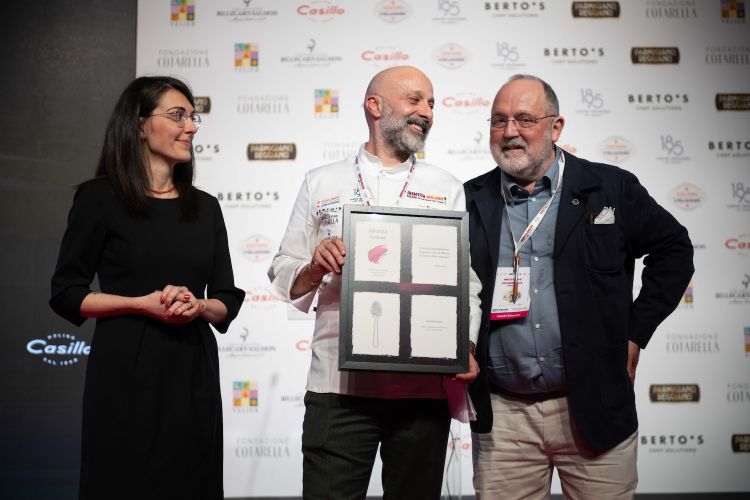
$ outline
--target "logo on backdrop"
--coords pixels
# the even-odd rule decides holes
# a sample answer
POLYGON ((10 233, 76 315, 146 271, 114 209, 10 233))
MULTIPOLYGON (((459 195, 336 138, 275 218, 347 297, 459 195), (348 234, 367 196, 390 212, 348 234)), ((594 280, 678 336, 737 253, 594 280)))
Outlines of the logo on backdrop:
POLYGON ((669 197, 671 200, 673 205, 685 211, 691 211, 697 208, 703 204, 705 196, 705 194, 703 190, 691 183, 683 183, 673 188, 669 193, 669 197))
POLYGON ((601 143, 599 148, 602 156, 607 162, 618 164, 623 162, 632 157, 635 151, 635 146, 629 141, 619 136, 613 136, 606 139, 601 143))
POLYGON ((542 54, 553 64, 597 64, 601 58, 605 55, 604 49, 600 47, 545 47, 542 54))
POLYGON ((233 381, 232 386, 232 409, 233 413, 257 413, 259 402, 259 393, 258 382, 254 380, 246 380, 242 381, 233 381))
POLYGON ((717 93, 715 97, 715 103, 717 111, 746 111, 750 110, 750 93, 717 93))
POLYGON ((683 309, 692 309, 694 305, 694 301, 693 284, 692 280, 691 280, 682 296, 679 305, 678 303, 678 308, 683 309))
POLYGON ((243 0, 237 3, 244 5, 242 6, 216 10, 216 17, 232 22, 241 22, 264 21, 270 17, 278 16, 278 11, 257 6, 250 7, 252 0, 243 0))
POLYGON ((750 452, 750 434, 733 434, 731 438, 731 443, 732 451, 736 453, 746 453, 750 452))
MULTIPOLYGON (((244 302, 249 303, 251 308, 259 310, 267 310, 275 308, 279 302, 278 298, 266 289, 265 285, 257 285, 245 291, 246 295, 245 296, 244 302)), ((243 336, 243 342, 245 339, 243 336)))
POLYGON ((576 113, 584 116, 593 118, 602 116, 610 113, 610 109, 605 106, 605 101, 603 95, 595 89, 589 88, 579 88, 580 96, 580 106, 575 111, 576 113))
POLYGON ((313 0, 308 3, 300 4, 296 10, 298 15, 305 16, 308 20, 316 22, 323 22, 330 21, 345 14, 345 10, 333 2, 325 0, 313 0))
POLYGON ((156 67, 166 69, 197 69, 208 68, 210 64, 208 49, 158 49, 157 56, 156 67))
POLYGON ((620 5, 618 1, 574 1, 572 4, 572 16, 575 18, 619 18, 620 14, 620 5))
POLYGON ((466 17, 461 16, 461 2, 458 0, 437 0, 436 2, 437 16, 432 18, 433 21, 445 24, 457 24, 466 21, 466 17))
POLYGON ((744 329, 744 341, 745 353, 746 357, 750 357, 750 326, 745 326, 744 329))
POLYGON ((237 104, 236 109, 238 114, 261 114, 265 115, 278 114, 287 114, 290 112, 288 95, 274 94, 272 95, 239 95, 237 98, 237 104))
POLYGON ((505 41, 495 42, 495 50, 496 62, 492 63, 491 66, 503 70, 515 70, 526 66, 526 63, 521 60, 520 54, 517 46, 511 44, 505 41))
POLYGON ((750 303, 750 271, 742 274, 735 287, 729 290, 716 292, 715 299, 725 301, 731 304, 746 304, 750 303))
POLYGON ((317 118, 338 118, 339 112, 339 93, 338 89, 314 89, 314 116, 317 118))
POLYGON ((530 17, 537 18, 540 14, 546 10, 545 2, 541 1, 525 1, 521 2, 495 1, 484 1, 484 10, 491 13, 492 17, 505 18, 517 18, 530 17))
POLYGON ((193 150, 196 161, 212 161, 214 158, 214 156, 219 154, 221 149, 219 144, 199 143, 193 143, 193 150))
POLYGON ((265 236, 260 234, 255 234, 250 236, 240 243, 239 247, 239 251, 243 257, 251 262, 256 263, 262 262, 272 256, 276 249, 274 242, 265 236))
POLYGON ((667 354, 682 355, 706 355, 717 354, 721 351, 717 333, 695 333, 685 332, 683 333, 668 333, 666 336, 665 351, 667 354))
POLYGON ((675 403, 696 402, 700 402, 700 390, 698 384, 652 384, 649 388, 649 393, 650 401, 656 403, 675 403))
POLYGON ((678 64, 680 59, 679 47, 633 47, 631 50, 631 62, 634 64, 678 64))
POLYGON ((291 394, 283 394, 279 397, 279 401, 283 404, 298 408, 304 407, 304 392, 298 392, 291 394))
POLYGON ((234 67, 236 72, 253 72, 258 70, 259 62, 259 45, 256 43, 234 43, 234 67))
POLYGON ((441 101, 442 105, 449 110, 464 115, 473 114, 479 111, 487 111, 491 103, 489 100, 472 92, 459 92, 454 95, 445 96, 441 101))
POLYGON ((195 0, 170 0, 170 21, 172 26, 190 26, 194 25, 195 17, 195 0))
POLYGON ((664 135, 660 135, 659 139, 661 151, 661 155, 656 157, 656 160, 668 164, 681 164, 690 161, 690 157, 685 155, 685 148, 682 139, 676 137, 669 134, 664 135))
POLYGON ((353 158, 357 153, 362 143, 355 141, 326 141, 322 143, 321 156, 321 160, 331 162, 341 160, 345 158, 353 158))
POLYGON ((330 55, 326 53, 316 52, 318 48, 318 44, 317 40, 313 38, 309 38, 305 46, 306 52, 299 52, 293 55, 283 56, 279 59, 282 64, 289 64, 294 67, 303 68, 311 68, 328 67, 343 62, 343 57, 339 55, 330 55))
POLYGON ((725 247, 729 250, 738 255, 745 257, 750 256, 750 234, 744 233, 739 235, 728 238, 725 242, 725 247))
POLYGON ((433 60, 442 66, 448 69, 456 69, 466 64, 470 57, 470 52, 465 48, 455 43, 449 43, 440 47, 433 52, 433 60))
POLYGON ((397 65, 407 64, 410 58, 410 55, 392 46, 380 46, 373 49, 364 50, 361 55, 361 60, 372 63, 373 66, 377 68, 384 68, 397 65))
POLYGON ((697 10, 695 6, 695 0, 680 0, 678 3, 673 0, 647 0, 646 3, 645 17, 652 19, 692 19, 697 18, 697 10))
POLYGON ((375 5, 374 12, 377 17, 383 21, 392 24, 399 23, 411 15, 411 6, 406 2, 399 0, 384 0, 375 5))
POLYGON ((209 114, 211 110, 211 98, 208 96, 194 96, 194 111, 199 114, 209 114))
POLYGON ((708 150, 715 152, 716 158, 743 158, 750 157, 750 140, 710 140, 708 143, 708 150))
POLYGON ((746 382, 729 382, 727 384, 726 399, 728 403, 750 404, 750 383, 746 382))
POLYGON ((750 64, 750 46, 707 46, 706 48, 705 63, 711 65, 746 65, 750 64))
POLYGON ((650 453, 696 453, 701 449, 704 443, 704 438, 702 434, 693 433, 679 434, 643 434, 639 432, 639 448, 644 448, 650 453))
POLYGON ((274 353, 277 349, 276 345, 268 344, 262 344, 251 338, 247 338, 253 336, 246 327, 242 327, 239 336, 241 340, 240 342, 235 341, 227 342, 228 339, 236 340, 236 335, 229 336, 225 335, 217 337, 218 349, 219 353, 225 358, 234 359, 260 358, 269 353, 274 353))
POLYGON ((466 136, 461 136, 464 140, 460 145, 450 147, 445 151, 448 156, 455 159, 468 160, 477 160, 486 161, 486 159, 491 157, 491 153, 489 149, 487 139, 482 131, 478 130, 473 133, 469 132, 466 136))
POLYGON ((742 182, 731 182, 731 188, 732 202, 726 207, 739 212, 746 212, 750 211, 750 185, 746 185, 742 182))
POLYGON ((744 0, 721 0, 721 12, 720 14, 722 23, 733 24, 745 23, 746 17, 746 6, 744 0))
POLYGON ((236 190, 230 191, 221 191, 215 194, 216 197, 220 203, 223 210, 240 208, 243 209, 269 209, 279 201, 279 191, 254 191, 248 190, 244 191, 236 190))
POLYGON ((68 366, 76 364, 84 357, 88 356, 92 347, 82 340, 78 340, 73 334, 65 333, 51 333, 42 339, 38 338, 29 341, 26 346, 27 352, 34 356, 40 357, 45 364, 53 366, 68 366))
POLYGON ((235 458, 259 460, 260 459, 269 459, 290 458, 291 455, 288 437, 240 437, 236 439, 235 448, 235 458))
POLYGON ((628 94, 628 103, 635 105, 635 109, 639 111, 679 111, 683 110, 683 105, 689 103, 689 96, 685 93, 678 93, 672 94, 668 93, 660 94, 662 93, 654 94, 649 93, 647 94, 628 94))
POLYGON ((293 143, 252 143, 247 145, 247 157, 249 161, 267 161, 296 160, 296 145, 293 143))

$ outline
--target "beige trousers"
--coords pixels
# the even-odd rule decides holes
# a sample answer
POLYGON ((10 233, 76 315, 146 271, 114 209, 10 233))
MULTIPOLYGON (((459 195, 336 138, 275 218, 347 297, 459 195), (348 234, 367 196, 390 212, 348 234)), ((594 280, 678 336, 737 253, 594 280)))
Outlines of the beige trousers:
POLYGON ((489 434, 472 434, 474 485, 477 499, 549 499, 553 467, 557 468, 564 497, 568 499, 594 500, 605 499, 632 499, 637 485, 637 431, 617 446, 603 453, 597 453, 585 444, 573 425, 565 396, 544 400, 492 394, 493 428, 489 434))

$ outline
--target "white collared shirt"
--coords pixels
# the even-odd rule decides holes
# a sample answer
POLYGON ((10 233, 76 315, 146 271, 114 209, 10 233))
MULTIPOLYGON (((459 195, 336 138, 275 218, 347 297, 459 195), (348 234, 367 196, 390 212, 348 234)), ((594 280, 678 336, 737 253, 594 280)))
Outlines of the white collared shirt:
MULTIPOLYGON (((441 375, 338 371, 339 306, 340 276, 336 275, 327 283, 294 300, 290 298, 291 287, 304 266, 311 261, 316 246, 324 239, 341 236, 342 209, 345 204, 363 205, 355 180, 354 157, 308 171, 295 202, 286 232, 268 273, 271 283, 270 292, 304 312, 308 312, 317 291, 319 293, 312 345, 312 358, 306 390, 321 393, 334 393, 370 397, 393 398, 445 398, 441 375)), ((433 165, 418 162, 411 177, 408 189, 398 204, 399 207, 465 211, 465 199, 462 183, 451 174, 433 165)), ((381 206, 394 206, 408 174, 412 159, 394 167, 385 168, 377 157, 369 154, 362 145, 357 156, 362 174, 375 204, 381 206)), ((470 339, 476 343, 481 318, 478 294, 482 285, 474 272, 470 268, 470 339)))

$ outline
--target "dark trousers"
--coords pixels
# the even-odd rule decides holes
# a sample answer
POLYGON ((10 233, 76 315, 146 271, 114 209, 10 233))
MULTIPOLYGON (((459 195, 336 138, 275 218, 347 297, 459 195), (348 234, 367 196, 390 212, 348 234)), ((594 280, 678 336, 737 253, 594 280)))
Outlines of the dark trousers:
POLYGON ((383 500, 400 500, 439 499, 440 495, 450 422, 450 416, 446 399, 385 399, 307 392, 305 396, 305 412, 302 441, 303 463, 303 498, 311 500, 357 500, 365 498, 378 446, 381 445, 383 500))

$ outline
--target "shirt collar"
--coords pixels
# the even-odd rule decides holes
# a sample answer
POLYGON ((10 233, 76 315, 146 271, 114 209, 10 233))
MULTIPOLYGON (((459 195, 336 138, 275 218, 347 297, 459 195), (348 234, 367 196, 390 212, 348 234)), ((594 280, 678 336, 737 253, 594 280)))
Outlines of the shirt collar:
POLYGON ((357 157, 360 167, 362 171, 372 175, 381 173, 388 175, 398 175, 408 172, 412 164, 412 161, 416 161, 413 155, 400 164, 386 169, 378 157, 369 153, 365 148, 363 143, 360 147, 357 157))
POLYGON ((542 190, 546 190, 551 193, 556 188, 558 181, 560 149, 556 147, 556 155, 552 165, 544 175, 536 181, 533 193, 529 193, 510 178, 505 172, 501 170, 501 187, 506 194, 510 193, 512 199, 521 199, 529 197, 534 193, 538 193, 542 190))

